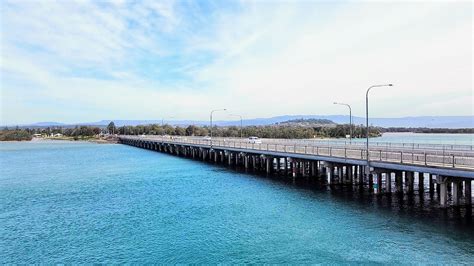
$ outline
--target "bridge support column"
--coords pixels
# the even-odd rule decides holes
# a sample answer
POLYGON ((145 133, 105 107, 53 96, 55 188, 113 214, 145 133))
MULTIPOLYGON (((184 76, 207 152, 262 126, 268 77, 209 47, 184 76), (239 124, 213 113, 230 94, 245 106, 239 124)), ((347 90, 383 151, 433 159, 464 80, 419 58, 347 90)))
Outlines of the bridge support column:
POLYGON ((337 184, 336 173, 335 175, 336 171, 336 167, 334 166, 329 166, 328 171, 330 174, 329 178, 330 182, 330 185, 334 185, 337 184))
POLYGON ((377 180, 377 191, 380 195, 382 193, 383 189, 382 176, 382 172, 377 172, 376 176, 377 180))
POLYGON ((294 184, 296 180, 296 161, 293 159, 291 159, 291 164, 292 178, 294 184))
POLYGON ((291 162, 292 177, 295 178, 297 173, 297 163, 296 161, 292 159, 291 162))
POLYGON ((238 166, 239 164, 239 153, 235 153, 235 166, 238 166))
POLYGON ((465 204, 468 205, 472 205, 472 193, 471 182, 473 182, 469 179, 465 179, 464 191, 465 199, 465 204))
POLYGON ((389 172, 385 173, 385 182, 386 184, 385 183, 386 191, 387 193, 391 194, 392 190, 392 172, 389 172))
POLYGON ((248 168, 248 162, 249 160, 248 155, 244 154, 244 166, 247 171, 248 168))
POLYGON ((306 161, 302 161, 300 162, 302 175, 305 179, 306 178, 308 177, 307 173, 307 169, 306 167, 307 163, 306 161))
POLYGON ((230 166, 232 163, 232 152, 228 151, 228 165, 230 166))
POLYGON ((414 181, 413 172, 409 171, 407 171, 405 172, 407 183, 407 193, 409 194, 413 194, 414 190, 414 181))
POLYGON ((338 184, 342 184, 343 178, 343 167, 341 166, 337 166, 337 169, 336 169, 338 177, 337 175, 337 182, 338 184))
POLYGON ((310 172, 311 177, 315 177, 317 174, 316 170, 317 166, 317 162, 315 161, 311 161, 310 164, 311 174, 310 172))
POLYGON ((453 180, 453 185, 452 198, 453 204, 454 206, 458 206, 460 203, 460 199, 462 195, 462 192, 460 184, 461 184, 459 181, 455 180, 453 180))
POLYGON ((354 170, 352 165, 349 165, 348 168, 349 172, 348 170, 349 183, 352 185, 354 182, 354 177, 353 179, 354 174, 353 170, 354 172, 354 170))
POLYGON ((358 177, 359 185, 362 187, 364 184, 364 169, 362 165, 359 165, 358 168, 358 177))
POLYGON ((254 171, 257 170, 256 160, 256 156, 254 155, 252 155, 252 166, 254 171))
POLYGON ((434 183, 433 176, 432 174, 428 174, 429 184, 429 190, 430 196, 433 196, 434 192, 434 183))
POLYGON ((420 193, 420 194, 424 192, 424 173, 420 172, 418 174, 418 189, 420 193))
POLYGON ((447 207, 447 196, 448 198, 447 189, 447 182, 446 178, 438 175, 437 178, 437 183, 438 183, 440 188, 439 193, 440 194, 439 196, 440 206, 443 207, 447 207))
POLYGON ((369 190, 371 192, 375 191, 374 190, 374 178, 373 174, 370 173, 368 176, 369 190))
POLYGON ((265 158, 266 164, 266 173, 269 174, 271 173, 271 162, 272 158, 265 158))

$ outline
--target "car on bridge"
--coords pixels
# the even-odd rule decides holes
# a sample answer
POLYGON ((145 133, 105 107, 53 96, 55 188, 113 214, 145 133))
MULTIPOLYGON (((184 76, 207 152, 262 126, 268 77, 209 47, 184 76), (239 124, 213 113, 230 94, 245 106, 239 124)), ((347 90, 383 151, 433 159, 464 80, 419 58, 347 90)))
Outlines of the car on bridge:
POLYGON ((248 138, 248 142, 252 144, 260 144, 263 142, 257 137, 252 137, 252 136, 248 138))

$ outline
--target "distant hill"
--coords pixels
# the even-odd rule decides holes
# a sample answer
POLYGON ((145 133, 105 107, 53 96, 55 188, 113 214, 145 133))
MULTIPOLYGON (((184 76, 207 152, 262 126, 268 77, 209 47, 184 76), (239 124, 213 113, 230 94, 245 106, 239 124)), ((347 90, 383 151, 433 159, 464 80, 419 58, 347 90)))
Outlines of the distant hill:
MULTIPOLYGON (((474 116, 419 116, 415 117, 387 118, 372 118, 368 121, 372 126, 389 127, 415 127, 438 128, 474 128, 474 116)), ((263 118, 247 119, 243 120, 243 126, 256 125, 270 125, 298 119, 308 120, 312 119, 322 121, 327 120, 337 124, 345 124, 349 123, 349 116, 345 115, 285 115, 268 118, 263 118)), ((43 122, 26 125, 19 125, 22 127, 39 127, 56 126, 69 127, 77 125, 87 125, 105 127, 110 121, 114 121, 116 126, 131 125, 131 126, 153 124, 161 124, 161 119, 157 120, 103 120, 95 122, 84 123, 68 124, 53 122, 43 122)), ((165 120, 164 122, 168 124, 184 126, 191 125, 209 125, 209 120, 165 120)), ((214 125, 223 126, 240 125, 240 121, 236 120, 229 121, 227 120, 214 121, 214 125)), ((365 118, 354 116, 352 122, 356 125, 365 124, 365 118)), ((8 125, 10 127, 17 125, 8 125)))
POLYGON ((323 126, 328 127, 334 126, 337 124, 336 123, 332 121, 327 119, 322 119, 311 118, 307 119, 292 119, 287 121, 276 123, 276 125, 287 126, 292 126, 311 127, 323 126))

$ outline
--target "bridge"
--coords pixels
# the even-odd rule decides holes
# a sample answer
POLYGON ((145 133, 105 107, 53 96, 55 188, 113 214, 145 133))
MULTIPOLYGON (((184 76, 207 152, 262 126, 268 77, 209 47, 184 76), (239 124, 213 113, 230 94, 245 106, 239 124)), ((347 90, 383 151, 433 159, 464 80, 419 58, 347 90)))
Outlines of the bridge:
POLYGON ((474 178, 474 150, 472 145, 409 144, 397 143, 370 143, 368 154, 364 143, 344 141, 262 139, 261 143, 252 143, 245 139, 225 138, 217 138, 209 139, 198 137, 129 136, 119 136, 120 143, 137 147, 193 159, 239 167, 243 169, 284 176, 296 181, 301 178, 311 182, 322 182, 332 186, 341 185, 358 186, 372 193, 380 194, 395 193, 413 195, 416 190, 420 193, 429 192, 431 198, 436 196, 441 207, 464 205, 472 205, 472 182, 474 178))

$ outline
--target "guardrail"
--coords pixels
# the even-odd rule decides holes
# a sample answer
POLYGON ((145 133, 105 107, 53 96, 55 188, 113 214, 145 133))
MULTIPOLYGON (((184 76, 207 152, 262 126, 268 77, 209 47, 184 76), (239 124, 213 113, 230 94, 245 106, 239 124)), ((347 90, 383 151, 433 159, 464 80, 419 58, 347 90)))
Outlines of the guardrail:
MULTIPOLYGON (((419 143, 408 143, 386 142, 382 142, 370 141, 369 144, 371 147, 378 148, 392 148, 415 149, 430 149, 445 150, 468 151, 474 151, 474 145, 450 144, 441 144, 419 143)), ((304 145, 315 145, 322 146, 320 145, 335 146, 342 146, 347 147, 352 146, 365 148, 366 143, 365 140, 358 139, 354 139, 353 141, 346 140, 322 139, 272 139, 262 138, 261 140, 266 143, 284 142, 289 143, 300 143, 304 145)), ((239 139, 233 138, 230 140, 237 140, 239 139)), ((224 139, 222 138, 215 138, 218 139, 224 139)))
MULTIPOLYGON (((219 148, 234 148, 261 151, 268 151, 290 153, 323 156, 335 157, 347 159, 353 159, 366 160, 366 148, 333 147, 325 145, 321 146, 315 145, 300 145, 295 143, 290 145, 278 143, 250 143, 247 141, 232 141, 220 139, 218 140, 213 139, 212 141, 200 138, 185 139, 175 138, 174 139, 156 136, 152 137, 122 136, 121 137, 149 141, 158 141, 170 143, 177 143, 195 145, 202 145, 219 148)), ((385 149, 379 149, 370 147, 369 161, 376 161, 427 166, 446 167, 474 170, 474 154, 470 155, 461 155, 444 150, 440 151, 433 150, 423 151, 413 151, 409 150, 399 151, 393 151, 385 149)))

